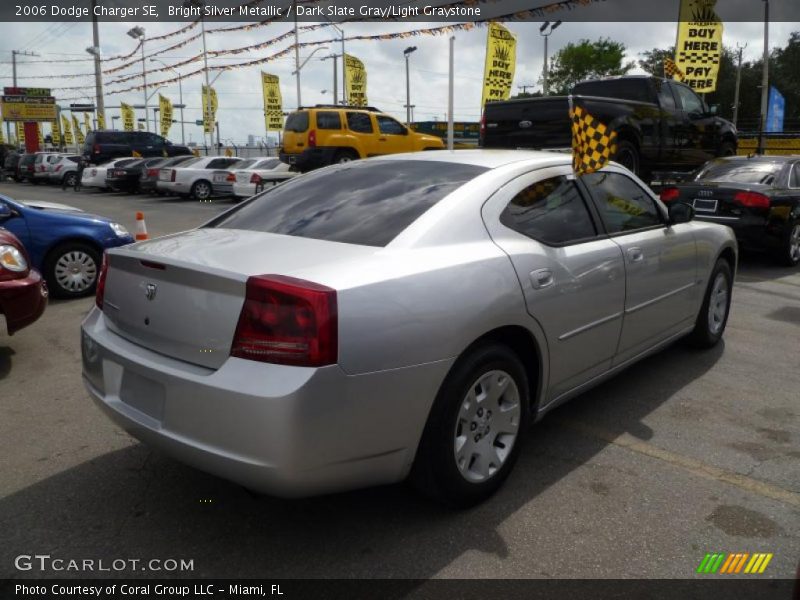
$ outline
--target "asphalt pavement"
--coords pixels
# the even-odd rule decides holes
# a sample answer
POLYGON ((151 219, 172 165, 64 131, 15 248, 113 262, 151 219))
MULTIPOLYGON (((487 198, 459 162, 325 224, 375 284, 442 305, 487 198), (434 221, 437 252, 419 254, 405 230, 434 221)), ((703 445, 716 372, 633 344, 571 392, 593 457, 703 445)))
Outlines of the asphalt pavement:
MULTIPOLYGON (((725 341, 712 351, 698 352, 678 343, 551 413, 532 429, 517 466, 501 492, 485 503, 467 511, 450 511, 425 501, 404 484, 291 502, 256 496, 236 485, 185 466, 142 445, 114 426, 91 402, 80 380, 79 324, 94 300, 52 301, 41 320, 12 337, 0 332, 0 577, 82 576, 73 572, 18 572, 13 561, 19 554, 45 554, 64 559, 191 559, 195 570, 181 573, 122 571, 129 576, 485 578, 567 577, 572 578, 692 578, 706 552, 767 552, 775 555, 762 577, 794 577, 800 555, 800 272, 774 265, 766 258, 754 256, 741 260, 725 341)), ((229 201, 200 202, 3 183, 0 192, 14 197, 62 202, 115 219, 133 231, 135 211, 143 210, 151 236, 192 228, 233 204, 229 201)))

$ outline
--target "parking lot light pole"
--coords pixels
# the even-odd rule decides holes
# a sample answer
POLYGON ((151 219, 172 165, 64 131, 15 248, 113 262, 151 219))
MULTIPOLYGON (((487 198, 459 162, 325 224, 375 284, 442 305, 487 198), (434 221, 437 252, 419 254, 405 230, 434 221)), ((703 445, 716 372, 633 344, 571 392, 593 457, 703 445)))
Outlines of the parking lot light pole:
POLYGON ((179 94, 180 115, 181 127, 181 143, 185 145, 184 117, 184 105, 182 95, 182 79, 179 72, 171 66, 167 65, 162 61, 155 58, 150 58, 151 62, 155 62, 160 64, 169 69, 178 76, 179 94))
POLYGON ((411 125, 411 112, 410 89, 410 82, 409 59, 410 55, 417 50, 417 46, 411 46, 406 48, 403 52, 405 58, 406 74, 406 113, 406 124, 409 128, 411 125))
POLYGON ((543 93, 546 97, 549 93, 549 86, 548 79, 549 75, 548 58, 548 39, 554 30, 559 27, 562 22, 559 20, 552 24, 547 20, 540 28, 540 33, 544 38, 544 52, 543 79, 543 93))
POLYGON ((301 105, 300 98, 300 88, 299 84, 300 72, 313 56, 315 54, 319 51, 324 51, 330 49, 326 46, 316 48, 308 55, 304 61, 297 66, 296 70, 292 72, 292 75, 296 75, 298 84, 297 90, 298 94, 298 109, 301 105))
POLYGON ((339 55, 334 53, 320 59, 323 61, 330 59, 334 60, 333 61, 333 86, 332 90, 333 94, 333 104, 338 106, 338 69, 337 60, 339 55))
POLYGON ((146 65, 145 60, 145 29, 139 26, 136 26, 128 31, 126 34, 135 39, 139 39, 140 43, 142 58, 143 91, 144 100, 145 122, 146 130, 150 132, 147 101, 148 100, 147 93, 146 65))

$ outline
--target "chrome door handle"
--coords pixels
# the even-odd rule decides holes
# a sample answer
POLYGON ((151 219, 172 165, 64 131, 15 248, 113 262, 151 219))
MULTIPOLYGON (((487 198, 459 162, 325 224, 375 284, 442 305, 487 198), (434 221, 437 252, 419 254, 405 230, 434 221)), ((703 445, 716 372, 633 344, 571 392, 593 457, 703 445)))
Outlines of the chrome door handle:
POLYGON ((549 287, 554 284, 554 275, 550 269, 539 269, 530 273, 532 284, 535 289, 541 289, 549 287))
POLYGON ((636 247, 632 247, 627 249, 627 251, 630 262, 641 262, 644 257, 641 248, 636 247))

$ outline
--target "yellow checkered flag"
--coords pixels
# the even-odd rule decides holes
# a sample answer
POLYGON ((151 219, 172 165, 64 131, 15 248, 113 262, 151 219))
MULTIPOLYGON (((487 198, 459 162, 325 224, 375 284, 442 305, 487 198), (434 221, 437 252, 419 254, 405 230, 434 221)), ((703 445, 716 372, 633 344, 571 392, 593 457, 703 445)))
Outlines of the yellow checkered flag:
POLYGON ((615 131, 611 131, 607 126, 596 119, 581 106, 575 106, 569 111, 572 122, 572 134, 573 168, 574 172, 579 175, 592 173, 603 168, 616 153, 616 145, 617 135, 615 131))
POLYGON ((676 78, 680 81, 684 81, 685 75, 683 72, 672 59, 668 58, 664 58, 664 74, 665 78, 670 79, 674 79, 676 78))

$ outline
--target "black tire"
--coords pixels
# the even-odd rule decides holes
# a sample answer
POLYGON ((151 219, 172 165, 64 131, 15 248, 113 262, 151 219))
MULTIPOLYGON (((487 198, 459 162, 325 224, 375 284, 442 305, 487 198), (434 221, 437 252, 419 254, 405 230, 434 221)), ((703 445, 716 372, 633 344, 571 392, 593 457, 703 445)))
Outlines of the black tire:
POLYGON ((785 266, 792 267, 797 266, 800 262, 800 220, 796 219, 790 221, 784 233, 782 241, 776 253, 776 257, 779 262, 785 266))
POLYGON ((715 346, 721 338, 725 329, 730 311, 733 281, 731 266, 727 260, 720 258, 717 262, 711 274, 700 312, 697 318, 694 330, 687 336, 687 340, 693 347, 705 349, 715 346), (724 315, 716 311, 713 316, 709 309, 712 302, 722 301, 724 306, 724 315), (724 278, 724 290, 726 295, 723 299, 719 295, 718 281, 720 277, 724 278))
POLYGON ((51 294, 58 298, 75 298, 89 295, 94 292, 101 264, 101 254, 95 247, 81 242, 67 242, 58 246, 48 253, 44 266, 44 275, 51 294), (60 280, 58 270, 64 265, 60 263, 62 257, 66 257, 67 262, 75 262, 86 266, 85 276, 92 281, 87 285, 77 285, 71 286, 60 280), (71 254, 75 261, 69 260, 71 254))
POLYGON ((63 179, 62 186, 65 187, 75 188, 78 181, 77 173, 73 172, 65 174, 63 179))
POLYGON ((410 477, 411 482, 424 494, 453 507, 467 507, 483 501, 497 491, 511 471, 519 453, 528 424, 529 406, 529 386, 524 367, 517 356, 506 346, 493 343, 477 347, 459 360, 448 375, 437 394, 422 436, 410 477), (471 421, 460 418, 460 414, 469 404, 467 395, 480 389, 482 395, 487 392, 480 381, 482 377, 503 377, 496 372, 507 375, 515 385, 515 389, 509 386, 497 400, 476 401, 474 406, 485 406, 484 412, 468 417, 471 421), (513 400, 515 390, 518 405, 516 437, 509 452, 497 435, 489 430, 492 422, 499 423, 500 402, 513 400), (479 452, 478 443, 483 448, 506 450, 505 458, 494 472, 490 472, 483 481, 469 481, 473 465, 481 461, 474 456, 479 452), (456 454, 456 446, 461 436, 473 451, 468 459, 462 459, 460 469, 456 454), (494 416, 489 410, 496 402, 497 410, 494 416))
POLYGON ((213 189, 211 184, 204 180, 199 180, 193 184, 190 191, 190 195, 196 200, 203 201, 210 199, 213 193, 213 189))
POLYGON ((626 140, 617 141, 617 149, 614 160, 638 176, 640 171, 640 158, 638 149, 634 144, 626 140))
POLYGON ((355 151, 347 149, 343 149, 336 152, 334 158, 333 163, 338 164, 355 161, 359 159, 359 155, 355 151))
POLYGON ((730 156, 734 156, 737 154, 737 150, 736 146, 733 142, 729 141, 725 141, 720 145, 717 156, 724 157, 730 156))

